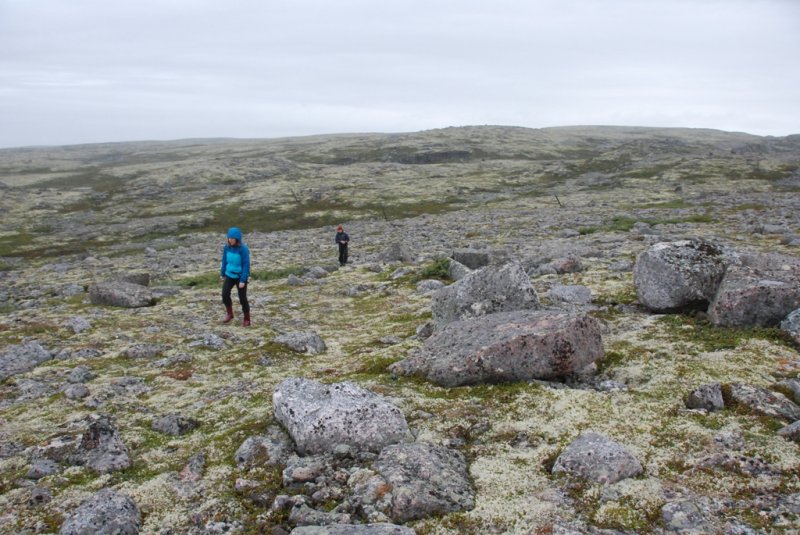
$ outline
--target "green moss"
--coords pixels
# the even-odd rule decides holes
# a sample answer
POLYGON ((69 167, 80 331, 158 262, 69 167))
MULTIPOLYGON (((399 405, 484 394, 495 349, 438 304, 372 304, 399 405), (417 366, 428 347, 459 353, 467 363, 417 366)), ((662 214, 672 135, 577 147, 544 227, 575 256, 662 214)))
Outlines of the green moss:
POLYGON ((750 327, 746 328, 736 328, 713 326, 708 321, 688 316, 672 314, 660 316, 657 321, 664 327, 666 337, 672 341, 685 341, 696 346, 702 351, 707 352, 734 349, 744 341, 752 339, 760 339, 788 347, 793 347, 789 335, 777 328, 750 327))

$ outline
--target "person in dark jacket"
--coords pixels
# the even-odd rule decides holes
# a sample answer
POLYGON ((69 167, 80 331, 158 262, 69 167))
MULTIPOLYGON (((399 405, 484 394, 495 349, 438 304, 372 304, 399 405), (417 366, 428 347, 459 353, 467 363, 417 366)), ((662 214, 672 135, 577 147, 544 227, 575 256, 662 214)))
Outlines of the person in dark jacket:
POLYGON ((231 292, 232 288, 236 286, 243 314, 243 327, 249 327, 251 323, 249 303, 247 297, 247 287, 250 271, 250 259, 249 248, 243 243, 241 230, 235 226, 228 230, 226 243, 222 252, 220 276, 223 281, 222 294, 222 301, 226 308, 226 315, 222 322, 229 323, 234 317, 232 305, 231 292))
POLYGON ((348 248, 349 238, 348 234, 344 232, 343 226, 341 224, 337 227, 337 231, 335 239, 335 243, 338 244, 339 252, 339 262, 340 266, 344 266, 347 262, 348 258, 348 248))

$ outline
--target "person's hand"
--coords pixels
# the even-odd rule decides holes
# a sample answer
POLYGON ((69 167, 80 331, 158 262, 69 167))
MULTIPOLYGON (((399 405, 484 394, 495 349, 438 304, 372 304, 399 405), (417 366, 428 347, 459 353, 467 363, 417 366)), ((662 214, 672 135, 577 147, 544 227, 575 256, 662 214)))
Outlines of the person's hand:
POLYGON ((223 281, 225 280, 225 277, 224 276, 220 276, 220 280, 223 281))
POLYGON ((244 283, 240 282, 238 286, 240 287, 238 288, 244 288, 246 285, 246 283, 244 283))

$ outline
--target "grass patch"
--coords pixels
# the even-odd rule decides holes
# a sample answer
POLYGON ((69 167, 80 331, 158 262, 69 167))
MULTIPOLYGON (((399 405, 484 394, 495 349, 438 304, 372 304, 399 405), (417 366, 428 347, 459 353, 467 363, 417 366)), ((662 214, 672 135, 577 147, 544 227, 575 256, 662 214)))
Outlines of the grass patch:
MULTIPOLYGON (((290 266, 290 267, 267 270, 257 270, 250 273, 250 280, 268 281, 284 279, 293 274, 299 276, 304 272, 304 268, 297 266, 290 266)), ((218 272, 212 272, 181 278, 175 281, 179 285, 185 287, 210 288, 220 286, 220 276, 218 272)))
POLYGON ((778 328, 751 327, 745 328, 735 328, 714 326, 705 320, 683 315, 673 314, 660 316, 657 320, 665 329, 667 337, 672 340, 679 340, 687 342, 706 352, 734 349, 744 341, 754 339, 765 340, 788 347, 794 347, 788 335, 778 328))
POLYGON ((450 258, 439 258, 423 266, 416 276, 416 280, 432 279, 436 279, 444 281, 451 281, 448 272, 450 262, 450 258))

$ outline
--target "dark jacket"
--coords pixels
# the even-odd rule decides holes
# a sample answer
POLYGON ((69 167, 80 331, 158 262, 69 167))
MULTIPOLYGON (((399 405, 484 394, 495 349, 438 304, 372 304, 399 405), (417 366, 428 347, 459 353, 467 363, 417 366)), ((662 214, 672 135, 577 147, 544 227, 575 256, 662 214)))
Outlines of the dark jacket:
POLYGON ((349 237, 347 233, 345 232, 337 232, 336 234, 335 243, 340 244, 347 244, 349 241, 349 237))

